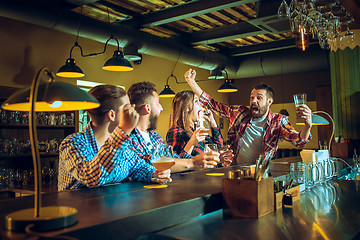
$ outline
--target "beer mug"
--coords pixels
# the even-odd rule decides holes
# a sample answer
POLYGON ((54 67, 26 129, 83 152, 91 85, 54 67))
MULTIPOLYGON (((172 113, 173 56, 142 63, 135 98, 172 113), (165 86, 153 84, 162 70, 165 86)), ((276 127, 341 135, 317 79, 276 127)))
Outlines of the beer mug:
POLYGON ((326 163, 326 176, 327 180, 332 179, 330 178, 334 177, 335 173, 336 173, 336 169, 335 164, 333 160, 329 158, 325 161, 326 163))
POLYGON ((311 188, 316 184, 319 182, 319 165, 315 163, 309 163, 305 165, 305 185, 306 189, 310 189, 311 188))
POLYGON ((325 164, 324 160, 320 159, 318 159, 316 163, 317 167, 318 165, 319 177, 319 182, 324 182, 326 178, 325 175, 325 164))

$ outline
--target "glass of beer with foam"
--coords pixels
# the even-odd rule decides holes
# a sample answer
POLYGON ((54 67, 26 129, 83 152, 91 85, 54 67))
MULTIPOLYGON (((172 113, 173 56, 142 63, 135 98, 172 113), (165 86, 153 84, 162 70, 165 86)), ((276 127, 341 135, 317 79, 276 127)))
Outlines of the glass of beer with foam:
MULTIPOLYGON (((175 163, 173 149, 174 148, 170 145, 162 144, 158 144, 155 148, 153 155, 151 159, 151 162, 155 168, 159 171, 164 171, 171 168, 175 163)), ((159 183, 165 184, 168 180, 158 179, 157 179, 159 183)))

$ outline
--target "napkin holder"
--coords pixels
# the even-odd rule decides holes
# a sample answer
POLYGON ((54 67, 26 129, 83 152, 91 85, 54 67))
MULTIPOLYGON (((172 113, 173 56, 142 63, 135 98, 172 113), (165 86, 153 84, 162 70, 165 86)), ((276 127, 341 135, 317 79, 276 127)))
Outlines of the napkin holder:
POLYGON ((223 212, 225 219, 226 217, 245 218, 258 218, 263 216, 269 213, 274 211, 274 181, 272 177, 267 177, 269 178, 264 178, 260 181, 256 181, 253 179, 231 179, 227 178, 223 179, 222 184, 222 191, 224 202, 223 212))

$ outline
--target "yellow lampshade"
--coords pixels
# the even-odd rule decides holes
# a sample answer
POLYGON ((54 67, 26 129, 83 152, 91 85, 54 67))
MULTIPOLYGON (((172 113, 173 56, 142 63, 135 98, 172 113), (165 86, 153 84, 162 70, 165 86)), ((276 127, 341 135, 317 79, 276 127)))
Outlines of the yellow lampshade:
POLYGON ((224 84, 220 86, 220 87, 217 91, 221 93, 228 93, 237 92, 238 90, 232 83, 232 81, 228 79, 225 79, 224 84))
MULTIPOLYGON (((39 85, 38 95, 38 99, 35 103, 35 112, 54 111, 73 111, 81 109, 85 110, 95 108, 100 106, 99 102, 91 95, 77 87, 71 84, 63 82, 53 82, 49 83, 46 83, 39 85)), ((30 111, 31 105, 29 102, 30 88, 26 88, 17 91, 4 102, 2 106, 3 109, 11 111, 30 111)))
POLYGON ((65 65, 60 68, 56 74, 56 75, 60 77, 71 78, 77 78, 84 77, 85 75, 81 69, 81 68, 77 66, 74 59, 72 58, 68 58, 66 61, 65 65))
POLYGON ((132 71, 133 69, 133 68, 130 62, 124 58, 123 54, 121 51, 117 50, 115 51, 114 52, 113 57, 106 61, 106 62, 102 68, 105 70, 110 71, 132 71))
POLYGON ((85 109, 95 108, 100 106, 99 102, 90 94, 71 84, 62 82, 49 81, 40 85, 41 76, 46 73, 49 78, 53 80, 55 76, 48 68, 41 68, 34 79, 30 88, 20 89, 12 95, 3 103, 2 108, 6 110, 15 111, 29 111, 29 133, 32 153, 34 172, 34 208, 20 210, 9 214, 5 216, 5 226, 7 230, 17 232, 19 231, 24 232, 26 226, 30 226, 37 231, 47 231, 67 227, 76 224, 77 209, 64 206, 48 206, 41 209, 41 166, 40 157, 36 127, 36 111, 71 111, 85 109))

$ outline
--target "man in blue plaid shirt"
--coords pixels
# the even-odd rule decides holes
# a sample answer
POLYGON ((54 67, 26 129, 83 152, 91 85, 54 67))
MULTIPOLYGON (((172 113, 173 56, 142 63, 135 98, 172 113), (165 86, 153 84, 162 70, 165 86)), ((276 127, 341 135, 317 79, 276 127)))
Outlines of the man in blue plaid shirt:
POLYGON ((138 122, 139 116, 134 107, 129 104, 129 99, 125 92, 122 88, 111 85, 103 85, 92 88, 89 93, 93 95, 100 103, 100 107, 87 111, 92 120, 82 131, 68 136, 61 144, 60 148, 58 186, 58 190, 73 189, 103 185, 109 183, 119 182, 129 177, 133 180, 140 181, 152 181, 152 179, 163 178, 171 181, 170 174, 170 170, 159 172, 153 166, 137 156, 137 154, 129 149, 129 135, 138 122))
MULTIPOLYGON (((163 109, 159 101, 159 97, 154 84, 150 82, 141 82, 133 84, 129 89, 128 92, 131 104, 135 104, 135 108, 140 115, 138 123, 130 135, 131 144, 129 147, 148 163, 150 161, 152 152, 155 146, 159 144, 164 144, 163 140, 159 134, 155 132, 158 117, 163 109)), ((189 154, 185 154, 182 159, 175 153, 175 164, 171 169, 172 172, 176 172, 197 169, 212 168, 216 167, 219 161, 219 153, 211 151, 209 152, 200 154, 193 157, 189 154)))

